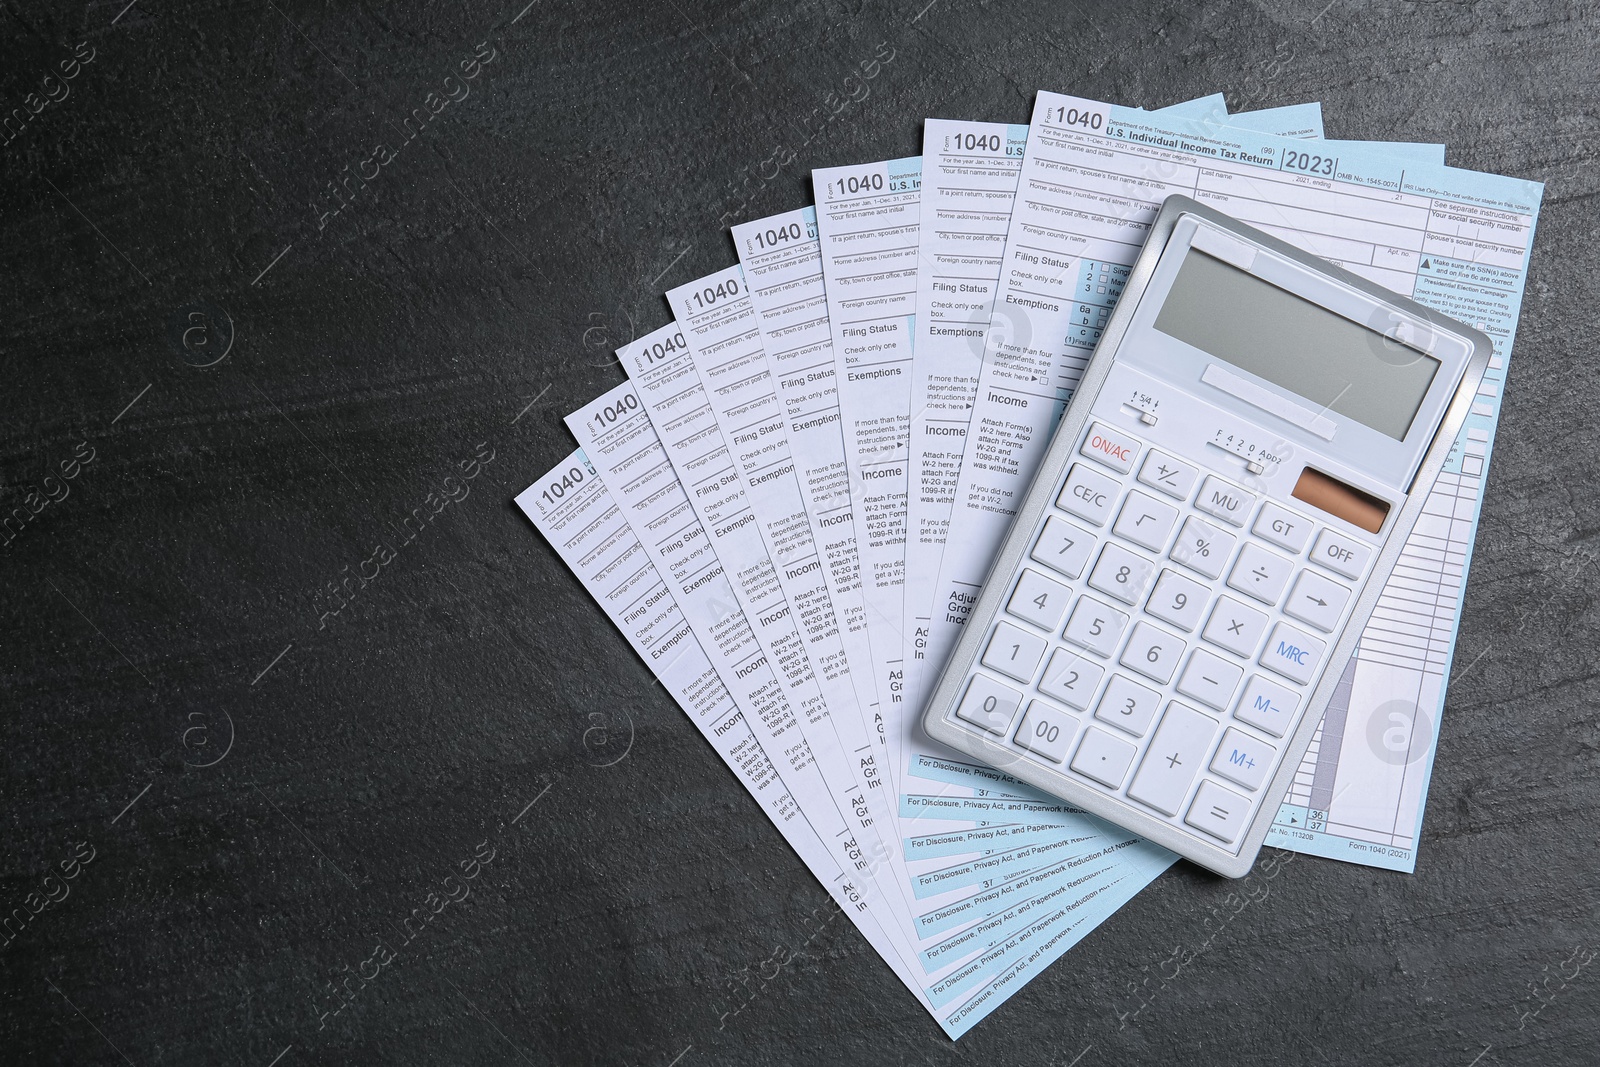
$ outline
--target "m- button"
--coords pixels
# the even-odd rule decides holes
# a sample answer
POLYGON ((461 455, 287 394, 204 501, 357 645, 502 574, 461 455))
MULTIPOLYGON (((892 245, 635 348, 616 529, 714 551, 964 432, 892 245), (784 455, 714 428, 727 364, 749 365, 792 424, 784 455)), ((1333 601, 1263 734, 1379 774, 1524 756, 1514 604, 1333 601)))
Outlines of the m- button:
POLYGON ((1125 474, 1130 470, 1138 452, 1138 442, 1132 438, 1112 430, 1097 422, 1092 424, 1079 450, 1081 455, 1105 464, 1120 473, 1125 474))

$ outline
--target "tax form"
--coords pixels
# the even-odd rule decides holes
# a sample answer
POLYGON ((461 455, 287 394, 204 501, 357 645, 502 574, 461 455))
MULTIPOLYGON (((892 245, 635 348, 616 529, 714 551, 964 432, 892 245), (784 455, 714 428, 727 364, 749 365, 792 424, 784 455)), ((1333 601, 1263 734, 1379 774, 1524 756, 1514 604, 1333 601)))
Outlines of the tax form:
MULTIPOLYGON (((672 590, 581 448, 537 480, 517 497, 517 504, 551 544, 643 660, 772 821, 835 902, 924 1007, 931 1006, 918 969, 906 966, 902 947, 896 945, 859 890, 857 873, 839 864, 795 794, 756 737, 747 716, 731 694, 681 610, 672 590)), ((627 432, 597 433, 600 438, 622 439, 627 432)), ((603 404, 618 404, 614 389, 603 404)))
MULTIPOLYGON (((1117 838, 1081 830, 1068 841, 1057 826, 1023 841, 992 836, 968 843, 944 834, 936 847, 921 846, 915 920, 891 899, 895 887, 875 884, 890 868, 865 859, 846 817, 791 720, 770 713, 743 719, 767 751, 787 750, 790 759, 780 770, 802 815, 822 841, 832 866, 818 872, 826 883, 829 869, 842 866, 847 878, 839 886, 853 913, 871 917, 891 951, 879 948, 903 980, 916 987, 947 1031, 956 1037, 1004 1001, 1022 972, 1062 953, 1167 864, 1170 856, 1130 837, 1117 838)), ((671 579, 671 592, 699 608, 703 644, 721 677, 734 686, 752 689, 751 660, 737 628, 731 591, 718 595, 707 575, 720 575, 720 564, 707 558, 708 543, 649 419, 643 415, 631 383, 625 383, 568 417, 568 423, 618 491, 619 511, 633 538, 671 579)), ((677 343, 675 325, 643 338, 622 351, 630 358, 677 343)), ((1009 799, 990 802, 988 813, 1028 809, 1049 820, 1060 807, 1052 803, 1009 799)), ((761 698, 777 688, 769 673, 754 698, 761 698)))
POLYGON ((1362 148, 1334 148, 1145 113, 1043 92, 1035 106, 1004 257, 997 309, 1021 323, 1013 338, 990 335, 935 603, 951 603, 979 581, 1085 363, 1160 202, 1170 193, 1184 193, 1488 332, 1498 348, 1471 417, 1352 661, 1347 699, 1333 703, 1268 843, 1410 871, 1476 514, 1542 188, 1536 183, 1466 172, 1362 148), (1323 754, 1337 747, 1340 759, 1330 774, 1323 754))
MULTIPOLYGON (((905 604, 907 624, 905 693, 913 715, 922 709, 927 664, 942 665, 958 633, 948 620, 968 604, 933 604, 949 524, 956 478, 965 454, 966 437, 976 395, 978 369, 991 330, 1002 338, 1026 323, 994 306, 1000 267, 1028 131, 1027 125, 928 119, 924 129, 924 186, 921 200, 919 245, 922 263, 917 282, 915 352, 912 368, 905 604), (930 626, 930 618, 945 616, 941 627, 930 626)), ((1319 137, 1323 126, 1319 104, 1300 104, 1229 116, 1208 97, 1153 113, 1204 119, 1242 129, 1306 138, 1319 137)))
POLYGON ((892 766, 898 767, 903 698, 902 686, 906 508, 912 331, 917 271, 921 159, 911 158, 812 171, 819 248, 836 374, 836 395, 855 520, 857 545, 869 636, 892 766))

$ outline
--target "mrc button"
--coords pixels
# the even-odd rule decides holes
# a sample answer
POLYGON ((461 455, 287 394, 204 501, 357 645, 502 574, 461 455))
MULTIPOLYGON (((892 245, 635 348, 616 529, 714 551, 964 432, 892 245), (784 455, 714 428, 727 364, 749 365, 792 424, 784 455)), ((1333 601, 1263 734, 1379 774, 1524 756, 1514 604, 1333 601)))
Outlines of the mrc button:
POLYGON ((1132 438, 1107 428, 1102 424, 1097 422, 1091 425, 1079 451, 1085 457, 1099 461, 1124 474, 1130 470, 1138 452, 1138 442, 1132 438))
POLYGON ((1318 537, 1310 556, 1312 561, 1352 579, 1360 578, 1372 550, 1349 538, 1340 535, 1326 528, 1318 537))

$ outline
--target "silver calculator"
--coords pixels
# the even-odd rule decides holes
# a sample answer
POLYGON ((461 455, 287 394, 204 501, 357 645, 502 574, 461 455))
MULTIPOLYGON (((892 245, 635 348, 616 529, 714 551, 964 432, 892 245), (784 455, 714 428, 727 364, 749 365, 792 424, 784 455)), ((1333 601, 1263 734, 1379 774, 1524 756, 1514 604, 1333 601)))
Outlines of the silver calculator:
POLYGON ((1184 197, 1171 196, 1161 210, 923 716, 931 737, 1231 878, 1248 872, 1344 669, 1472 403, 1493 347, 1485 335, 1184 197))

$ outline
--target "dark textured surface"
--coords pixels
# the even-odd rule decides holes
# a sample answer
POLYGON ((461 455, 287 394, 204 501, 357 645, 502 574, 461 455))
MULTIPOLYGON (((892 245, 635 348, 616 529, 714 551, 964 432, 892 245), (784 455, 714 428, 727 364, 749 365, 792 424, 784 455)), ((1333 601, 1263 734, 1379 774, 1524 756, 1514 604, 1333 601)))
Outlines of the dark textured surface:
POLYGON ((0 549, 1 902, 6 915, 47 886, 71 888, 0 947, 0 1055, 9 1062, 97 1064, 770 1063, 1593 1063, 1600 1024, 1600 966, 1566 978, 1600 943, 1596 828, 1597 462, 1596 14, 1593 4, 1186 4, 793 3, 398 5, 6 0, 0 113, 10 114, 82 40, 89 63, 0 148, 0 278, 4 284, 0 513, 50 498, 0 549), (666 320, 659 290, 733 262, 721 225, 804 203, 808 167, 916 153, 924 115, 1025 121, 1040 86, 1151 107, 1221 89, 1236 110, 1321 98, 1330 136, 1446 141, 1452 162, 1548 183, 1415 877, 1297 858, 1175 978, 1167 960, 1207 938, 1232 887, 1180 864, 957 1045, 946 1040, 832 905, 509 499, 572 446, 558 417, 621 379, 606 350, 666 320), (336 1016, 328 982, 366 970, 377 939, 399 944, 407 915, 468 886, 336 1016), (474 53, 492 57, 413 141, 396 127, 474 53), (391 544, 414 508, 433 517, 342 607, 324 591, 391 544), (342 211, 327 183, 367 165, 379 141, 397 151, 342 211), (845 78, 883 42, 895 53, 858 102, 845 78), (749 980, 780 946, 797 957, 771 981, 749 980), (469 482, 457 464, 492 453, 469 482))

